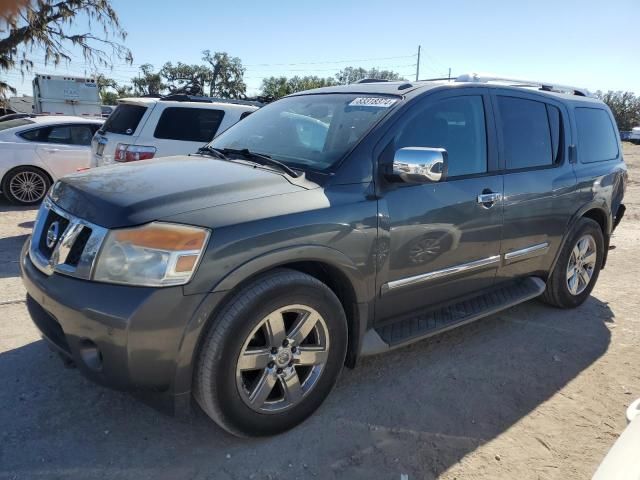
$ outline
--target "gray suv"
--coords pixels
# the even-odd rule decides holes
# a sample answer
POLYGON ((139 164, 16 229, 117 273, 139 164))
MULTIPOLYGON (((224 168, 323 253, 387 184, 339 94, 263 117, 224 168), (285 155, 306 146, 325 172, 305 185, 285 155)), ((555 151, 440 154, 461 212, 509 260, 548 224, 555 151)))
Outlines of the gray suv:
POLYGON ((484 317, 535 297, 559 308, 576 308, 589 296, 606 261, 610 238, 625 210, 622 202, 627 180, 617 129, 608 107, 578 89, 471 78, 467 81, 367 82, 299 93, 272 103, 237 124, 192 155, 92 169, 56 181, 39 212, 33 233, 22 251, 21 266, 31 316, 47 341, 88 377, 112 387, 129 391, 174 414, 188 412, 193 398, 211 418, 234 435, 272 435, 297 425, 319 407, 334 385, 343 366, 354 367, 359 357, 385 352, 484 317))

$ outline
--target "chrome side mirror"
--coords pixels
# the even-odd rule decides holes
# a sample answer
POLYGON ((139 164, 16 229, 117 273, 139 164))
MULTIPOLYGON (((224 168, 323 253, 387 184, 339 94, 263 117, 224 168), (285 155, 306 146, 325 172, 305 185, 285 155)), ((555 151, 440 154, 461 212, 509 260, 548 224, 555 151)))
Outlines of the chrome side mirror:
POLYGON ((410 147, 405 147, 396 151, 393 162, 392 169, 392 176, 406 183, 420 183, 437 182, 441 181, 446 177, 447 165, 447 151, 442 148, 410 147))

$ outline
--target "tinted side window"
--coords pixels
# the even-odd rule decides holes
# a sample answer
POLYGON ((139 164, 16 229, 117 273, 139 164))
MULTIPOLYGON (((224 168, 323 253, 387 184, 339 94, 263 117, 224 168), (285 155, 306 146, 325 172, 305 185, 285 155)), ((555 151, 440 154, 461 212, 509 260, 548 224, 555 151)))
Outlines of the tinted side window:
POLYGON ((220 110, 193 108, 170 107, 163 111, 156 127, 154 134, 155 138, 199 142, 205 143, 212 140, 216 133, 224 115, 224 112, 220 110))
POLYGON ((618 145, 614 128, 609 116, 605 110, 594 108, 581 108, 575 108, 575 114, 577 129, 579 158, 581 162, 588 163, 615 159, 618 155, 618 145))
POLYGON ((500 118, 500 126, 502 133, 504 154, 507 169, 517 169, 551 165, 554 160, 551 135, 546 105, 544 103, 520 98, 497 96, 500 118))
POLYGON ((40 141, 40 137, 46 138, 46 133, 48 130, 48 128, 39 128, 31 130, 19 134, 20 136, 26 140, 31 141, 40 141))
POLYGON ((86 146, 90 145, 93 134, 91 126, 87 125, 68 125, 64 126, 51 127, 46 138, 39 140, 51 143, 73 145, 81 145, 86 146))
POLYGON ((146 111, 147 107, 143 106, 126 104, 121 104, 116 107, 115 111, 111 114, 105 122, 101 131, 110 132, 117 134, 133 135, 146 111))
POLYGON ((552 105, 548 104, 546 105, 552 143, 552 155, 553 163, 558 163, 562 160, 563 136, 563 129, 561 113, 559 109, 552 105))
POLYGON ((445 148, 448 153, 448 175, 452 177, 473 174, 483 173, 487 171, 487 146, 484 107, 482 96, 462 96, 442 100, 429 105, 410 118, 396 137, 395 148, 399 149, 405 147, 426 147, 445 148))

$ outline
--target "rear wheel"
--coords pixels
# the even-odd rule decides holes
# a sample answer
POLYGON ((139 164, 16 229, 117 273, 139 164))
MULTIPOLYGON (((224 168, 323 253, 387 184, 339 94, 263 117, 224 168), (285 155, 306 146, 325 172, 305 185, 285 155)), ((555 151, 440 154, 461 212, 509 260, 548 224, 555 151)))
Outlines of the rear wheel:
POLYGON ((260 277, 240 291, 214 321, 202 344, 196 366, 194 396, 201 407, 214 421, 231 433, 242 436, 272 435, 291 428, 304 420, 318 408, 333 387, 344 362, 347 342, 347 331, 345 315, 339 300, 328 287, 313 277, 296 271, 282 269, 260 277))
POLYGON ((604 255, 604 238, 600 225, 592 219, 586 218, 580 218, 570 237, 564 246, 557 263, 547 282, 547 286, 542 298, 547 303, 562 308, 573 308, 579 306, 587 299, 595 285, 601 268, 604 255))
POLYGON ((40 203, 48 192, 51 182, 46 173, 37 168, 31 167, 19 167, 6 174, 2 182, 2 190, 4 194, 11 203, 19 205, 31 205, 40 203))

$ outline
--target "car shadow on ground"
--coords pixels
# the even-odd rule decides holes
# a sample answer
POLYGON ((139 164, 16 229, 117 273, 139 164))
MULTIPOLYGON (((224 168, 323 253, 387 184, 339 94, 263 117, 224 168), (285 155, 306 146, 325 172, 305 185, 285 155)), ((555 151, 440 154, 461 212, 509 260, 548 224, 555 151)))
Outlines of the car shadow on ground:
POLYGON ((19 211, 37 210, 39 207, 39 205, 25 206, 12 205, 9 201, 0 194, 0 213, 19 211))
POLYGON ((65 368, 40 340, 0 354, 0 446, 0 478, 134 478, 138 479, 209 478, 398 478, 405 472, 412 478, 434 478, 479 446, 500 435, 567 384, 599 358, 607 350, 611 336, 605 323, 614 321, 614 315, 607 305, 592 296, 581 308, 572 311, 553 309, 534 300, 467 326, 388 354, 363 359, 355 370, 344 370, 336 388, 322 407, 306 423, 282 435, 261 439, 238 439, 222 431, 198 409, 187 419, 168 418, 124 393, 115 392, 88 382, 75 370, 65 368))
POLYGON ((29 235, 26 234, 7 237, 0 237, 0 278, 15 277, 19 276, 19 260, 20 252, 29 235))

